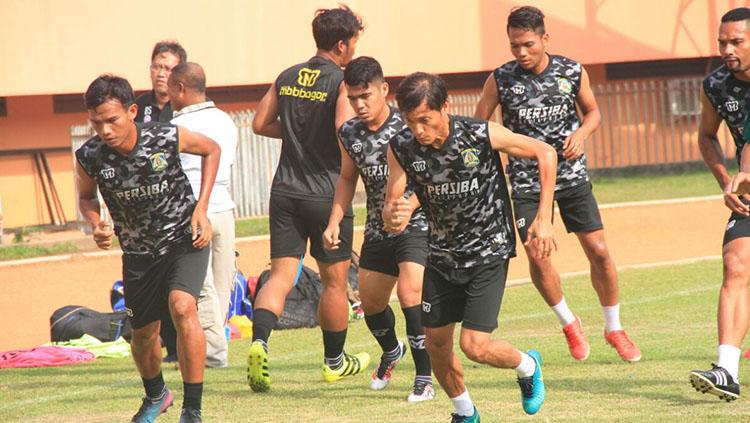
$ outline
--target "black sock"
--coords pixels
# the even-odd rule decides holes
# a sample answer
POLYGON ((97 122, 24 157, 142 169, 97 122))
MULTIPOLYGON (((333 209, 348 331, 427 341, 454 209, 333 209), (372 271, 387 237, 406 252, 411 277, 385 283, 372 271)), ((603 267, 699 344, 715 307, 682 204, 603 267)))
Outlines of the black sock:
POLYGON ((183 408, 201 409, 201 405, 203 386, 203 382, 197 383, 189 383, 183 382, 184 392, 184 397, 183 408))
POLYGON ((161 371, 155 378, 149 379, 142 378, 143 385, 145 389, 146 396, 152 399, 159 398, 165 389, 165 385, 161 371))
POLYGON ((279 317, 269 310, 260 308, 253 311, 253 334, 252 341, 261 340, 267 344, 269 338, 272 331, 275 327, 279 317))
POLYGON ((322 329, 324 348, 324 357, 328 360, 336 360, 342 355, 347 333, 347 329, 337 332, 329 331, 322 329))
POLYGON ((380 345, 384 352, 390 352, 398 348, 398 340, 394 329, 395 323, 395 317, 391 308, 388 304, 385 309, 380 313, 369 315, 365 315, 365 321, 370 331, 380 345))
POLYGON ((425 334, 424 329, 421 323, 421 305, 411 307, 402 309, 405 318, 407 330, 407 335, 409 342, 416 369, 416 374, 423 376, 431 376, 431 367, 429 357, 425 348, 425 334))

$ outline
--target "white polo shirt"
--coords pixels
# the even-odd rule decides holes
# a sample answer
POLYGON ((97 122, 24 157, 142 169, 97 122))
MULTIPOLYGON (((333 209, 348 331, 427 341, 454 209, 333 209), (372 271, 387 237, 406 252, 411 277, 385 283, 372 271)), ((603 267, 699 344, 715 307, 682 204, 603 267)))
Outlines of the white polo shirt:
MULTIPOLYGON (((202 134, 214 140, 221 147, 221 156, 214 186, 211 195, 208 208, 208 213, 216 213, 234 209, 235 205, 230 194, 231 167, 235 161, 238 138, 238 131, 233 121, 228 114, 217 108, 211 100, 185 107, 177 112, 171 123, 202 134)), ((181 152, 180 158, 183 169, 190 183, 196 199, 200 195, 202 157, 181 152)))

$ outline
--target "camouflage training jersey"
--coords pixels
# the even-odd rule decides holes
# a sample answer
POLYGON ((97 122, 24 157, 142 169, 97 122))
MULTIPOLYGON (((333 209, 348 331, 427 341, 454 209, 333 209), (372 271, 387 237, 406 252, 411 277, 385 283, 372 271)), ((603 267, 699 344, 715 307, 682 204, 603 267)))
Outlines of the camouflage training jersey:
MULTIPOLYGON (((389 140, 406 127, 399 111, 391 108, 389 118, 375 131, 371 131, 361 119, 356 117, 346 122, 339 130, 339 138, 344 148, 358 169, 365 187, 367 199, 367 218, 365 226, 365 239, 369 241, 378 241, 399 235, 385 232, 381 215, 383 209, 388 175, 387 152, 389 140)), ((412 215, 411 219, 404 232, 427 232, 427 226, 424 213, 419 207, 412 215)), ((410 195, 412 190, 408 187, 406 195, 410 195)))
POLYGON ((186 175, 182 171, 179 155, 177 126, 165 123, 135 124, 138 135, 135 147, 128 156, 124 156, 104 143, 98 135, 90 139, 75 152, 76 158, 84 170, 96 183, 112 217, 115 232, 125 254, 144 254, 161 255, 166 253, 172 245, 191 235, 191 219, 196 201, 186 175))
MULTIPOLYGON (((543 141, 555 148, 558 154, 557 182, 556 190, 566 189, 588 181, 589 177, 586 166, 586 158, 585 154, 575 160, 565 160, 562 155, 565 138, 579 128, 580 122, 576 109, 576 98, 580 88, 582 69, 580 64, 562 56, 550 55, 548 67, 538 75, 525 70, 515 61, 511 61, 496 69, 493 74, 498 88, 498 98, 502 111, 503 125, 512 131, 543 141)), ((509 172, 514 194, 540 194, 540 185, 537 162, 531 159, 518 158, 510 156, 509 172)))
POLYGON ((706 77, 703 81, 703 89, 706 96, 718 114, 725 122, 731 134, 735 144, 738 163, 741 157, 741 152, 744 145, 743 134, 744 126, 750 112, 750 83, 742 81, 736 78, 726 65, 722 65, 706 77))
POLYGON ((449 115, 449 135, 440 149, 420 145, 408 127, 390 140, 390 146, 395 156, 407 175, 427 217, 429 228, 430 262, 444 267, 465 268, 487 263, 499 258, 508 258, 515 255, 515 240, 509 197, 499 155, 490 145, 487 121, 449 115))

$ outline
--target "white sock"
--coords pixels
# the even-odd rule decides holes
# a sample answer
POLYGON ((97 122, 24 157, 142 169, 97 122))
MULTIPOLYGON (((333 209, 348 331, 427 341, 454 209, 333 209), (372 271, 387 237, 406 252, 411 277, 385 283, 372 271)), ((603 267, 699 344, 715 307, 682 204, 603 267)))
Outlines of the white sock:
POLYGON ((532 376, 536 369, 536 363, 532 357, 525 353, 519 350, 521 357, 521 362, 514 370, 516 371, 518 378, 528 377, 532 376))
POLYGON ((605 330, 607 333, 618 330, 622 330, 619 315, 620 305, 619 303, 613 306, 602 306, 602 310, 604 315, 605 323, 605 330))
POLYGON ((474 406, 467 389, 463 393, 458 396, 450 399, 454 406, 455 413, 462 416, 469 416, 473 415, 474 411, 474 406))
POLYGON ((734 380, 734 381, 738 383, 738 370, 741 353, 741 349, 733 345, 723 344, 718 346, 718 360, 717 365, 727 370, 734 380))
POLYGON ((564 296, 557 305, 551 307, 552 311, 554 312, 558 319, 560 323, 563 327, 575 321, 576 319, 574 315, 567 305, 564 296))

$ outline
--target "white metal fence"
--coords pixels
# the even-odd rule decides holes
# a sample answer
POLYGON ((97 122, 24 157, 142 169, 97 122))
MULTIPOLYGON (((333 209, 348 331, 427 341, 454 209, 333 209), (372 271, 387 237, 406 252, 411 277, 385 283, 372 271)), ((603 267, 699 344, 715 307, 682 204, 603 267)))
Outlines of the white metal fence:
MULTIPOLYGON (((602 115, 602 123, 586 144, 589 166, 594 169, 620 168, 633 166, 673 164, 698 161, 700 157, 698 149, 698 129, 700 110, 699 98, 701 78, 630 82, 613 82, 593 87, 602 115)), ((236 163, 232 171, 231 193, 237 205, 236 217, 262 216, 268 214, 271 181, 277 165, 281 149, 281 141, 256 135, 252 132, 251 123, 254 111, 230 112, 238 129, 239 141, 236 163)), ((471 116, 480 95, 477 91, 451 95, 451 114, 471 116)), ((95 134, 88 124, 71 127, 72 149, 77 149, 85 140, 95 134)), ((719 135, 726 155, 731 158, 735 154, 732 139, 724 126, 719 135)))

